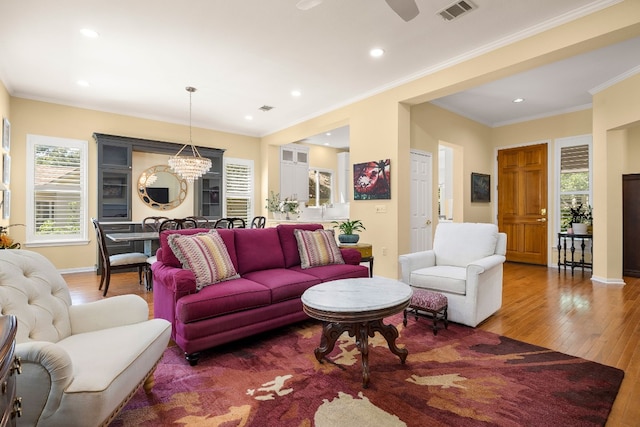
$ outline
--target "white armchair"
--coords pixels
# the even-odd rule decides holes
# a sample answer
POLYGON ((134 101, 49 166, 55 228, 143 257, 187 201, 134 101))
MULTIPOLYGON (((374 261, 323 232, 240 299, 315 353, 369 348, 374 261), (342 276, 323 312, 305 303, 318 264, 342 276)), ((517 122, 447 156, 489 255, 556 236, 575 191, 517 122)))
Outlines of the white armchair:
POLYGON ((63 278, 46 258, 37 253, 25 250, 0 250, 0 309, 2 314, 14 314, 18 319, 15 355, 21 358, 22 373, 17 376, 17 396, 22 398, 22 416, 16 420, 18 425, 35 426, 93 426, 108 425, 143 382, 147 392, 153 384, 153 371, 167 346, 170 336, 171 324, 163 319, 148 319, 149 311, 147 302, 137 295, 122 295, 84 304, 72 305, 69 290, 63 278))
POLYGON ((471 223, 440 223, 436 229, 432 250, 402 255, 399 258, 403 282, 415 288, 425 289, 442 293, 448 298, 448 320, 474 327, 497 311, 502 306, 503 266, 506 250, 506 234, 498 232, 497 226, 493 224, 471 223))

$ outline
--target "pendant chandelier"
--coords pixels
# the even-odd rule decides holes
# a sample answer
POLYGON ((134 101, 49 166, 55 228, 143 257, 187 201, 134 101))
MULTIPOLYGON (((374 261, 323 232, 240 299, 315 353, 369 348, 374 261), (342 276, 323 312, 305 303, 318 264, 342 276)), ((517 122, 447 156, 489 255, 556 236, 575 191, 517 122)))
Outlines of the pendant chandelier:
POLYGON ((207 172, 211 167, 212 163, 210 159, 202 157, 192 142, 192 95, 197 89, 189 86, 185 88, 189 94, 189 141, 180 149, 176 155, 169 158, 168 163, 171 168, 183 178, 192 183, 207 172), (188 150, 182 156, 181 153, 186 149, 188 150), (187 154, 189 149, 190 146, 191 155, 187 154))

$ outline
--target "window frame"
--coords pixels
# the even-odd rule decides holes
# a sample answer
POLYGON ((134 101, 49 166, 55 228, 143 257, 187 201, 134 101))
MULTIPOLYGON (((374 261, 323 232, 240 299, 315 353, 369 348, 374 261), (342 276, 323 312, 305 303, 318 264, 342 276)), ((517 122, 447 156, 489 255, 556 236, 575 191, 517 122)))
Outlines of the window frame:
POLYGON ((89 244, 88 231, 88 187, 88 141, 28 134, 26 140, 26 190, 25 194, 26 212, 26 237, 25 246, 37 247, 42 246, 57 246, 89 244), (62 235, 58 234, 48 235, 37 235, 35 226, 36 218, 36 200, 35 175, 36 171, 35 158, 35 148, 39 145, 44 145, 65 148, 72 148, 80 150, 80 161, 79 170, 80 174, 78 191, 80 199, 79 216, 79 232, 75 234, 62 235))
MULTIPOLYGON (((319 194, 319 182, 317 178, 319 173, 326 173, 330 175, 330 186, 329 184, 330 191, 329 204, 333 203, 334 197, 335 175, 334 170, 325 168, 309 167, 308 176, 313 172, 314 172, 316 176, 315 183, 315 204, 311 205, 307 204, 306 206, 314 207, 318 207, 322 206, 319 202, 320 199, 319 194)), ((312 199, 309 197, 309 201, 312 199)))
POLYGON ((562 217, 561 213, 562 205, 561 198, 565 193, 561 193, 561 152, 562 148, 585 145, 588 145, 588 181, 589 189, 585 192, 577 192, 587 195, 590 205, 593 206, 593 146, 592 135, 589 134, 556 139, 555 144, 555 174, 556 180, 555 184, 556 196, 556 208, 554 214, 555 229, 557 233, 562 232, 562 217))
POLYGON ((253 214, 255 194, 255 172, 254 161, 250 159, 232 158, 223 157, 223 183, 224 189, 223 208, 223 217, 228 217, 227 206, 227 199, 232 198, 245 198, 248 199, 246 217, 247 224, 253 218, 254 214, 253 214), (229 164, 245 166, 249 168, 249 192, 246 194, 230 191, 228 187, 228 176, 227 167, 229 164))

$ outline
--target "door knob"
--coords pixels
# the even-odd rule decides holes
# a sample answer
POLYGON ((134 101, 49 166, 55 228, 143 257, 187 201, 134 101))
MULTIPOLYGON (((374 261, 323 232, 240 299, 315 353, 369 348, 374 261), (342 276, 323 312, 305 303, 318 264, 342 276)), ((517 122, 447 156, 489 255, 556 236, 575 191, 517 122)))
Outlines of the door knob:
POLYGON ((431 225, 432 221, 430 220, 426 220, 425 225, 431 225))

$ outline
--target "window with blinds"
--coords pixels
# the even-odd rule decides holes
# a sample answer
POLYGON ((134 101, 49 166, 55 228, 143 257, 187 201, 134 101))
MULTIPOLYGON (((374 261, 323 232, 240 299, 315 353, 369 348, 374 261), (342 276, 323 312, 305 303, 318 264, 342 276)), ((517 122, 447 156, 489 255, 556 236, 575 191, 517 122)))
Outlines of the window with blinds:
POLYGON ((560 213, 559 217, 560 231, 566 231, 570 226, 571 219, 570 208, 575 208, 581 204, 585 208, 591 204, 591 178, 590 143, 578 143, 574 138, 568 141, 559 143, 559 169, 558 173, 559 179, 559 199, 560 213))
POLYGON ((87 141, 82 141, 29 135, 27 139, 27 162, 28 166, 27 183, 27 243, 55 243, 87 240, 87 198, 86 189, 87 141))
POLYGON ((224 171, 225 187, 225 217, 243 218, 248 223, 252 218, 253 182, 253 161, 249 160, 226 158, 224 171))

